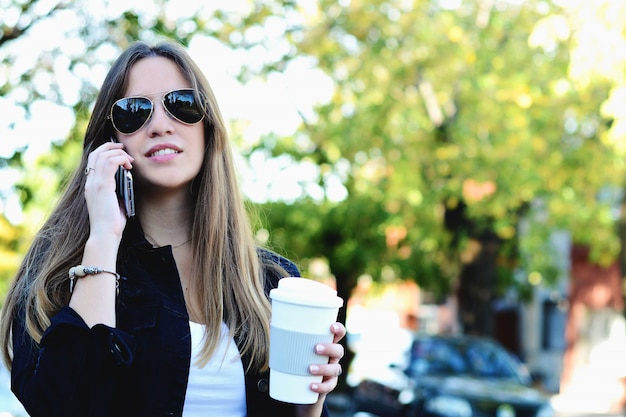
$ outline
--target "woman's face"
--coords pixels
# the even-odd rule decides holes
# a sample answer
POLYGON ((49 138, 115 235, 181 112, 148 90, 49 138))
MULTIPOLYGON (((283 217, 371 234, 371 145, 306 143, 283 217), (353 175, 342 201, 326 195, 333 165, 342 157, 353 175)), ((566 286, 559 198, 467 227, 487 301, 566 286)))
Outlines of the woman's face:
POLYGON ((204 155, 204 123, 185 124, 175 119, 168 114, 161 99, 165 93, 179 89, 190 88, 190 84, 183 76, 178 66, 172 61, 163 57, 148 57, 137 61, 130 70, 128 80, 128 87, 123 96, 145 96, 153 101, 152 115, 145 125, 131 135, 125 135, 115 131, 117 138, 125 147, 126 152, 134 158, 132 174, 140 186, 136 189, 140 192, 174 192, 182 190, 188 192, 190 183, 200 171, 204 155))

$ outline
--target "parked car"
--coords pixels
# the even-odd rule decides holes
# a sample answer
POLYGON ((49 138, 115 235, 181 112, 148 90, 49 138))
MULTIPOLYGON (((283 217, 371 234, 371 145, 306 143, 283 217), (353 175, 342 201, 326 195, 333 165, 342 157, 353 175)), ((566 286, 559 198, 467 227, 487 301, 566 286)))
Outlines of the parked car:
POLYGON ((531 377, 523 364, 497 343, 489 339, 465 336, 416 335, 412 340, 403 364, 392 365, 384 371, 379 371, 362 379, 353 389, 352 415, 356 417, 372 416, 380 417, 553 417, 554 413, 546 394, 531 387, 531 377))

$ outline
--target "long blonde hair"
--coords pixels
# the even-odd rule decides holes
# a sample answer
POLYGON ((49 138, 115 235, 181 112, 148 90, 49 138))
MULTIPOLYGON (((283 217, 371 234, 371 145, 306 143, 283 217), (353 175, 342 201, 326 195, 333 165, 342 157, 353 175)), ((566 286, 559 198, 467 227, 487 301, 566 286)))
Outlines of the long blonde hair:
MULTIPOLYGON (((251 357, 250 365, 255 369, 266 369, 268 364, 267 349, 269 338, 270 303, 264 293, 263 273, 252 234, 248 216, 239 188, 226 128, 214 95, 207 80, 183 47, 175 43, 166 42, 153 46, 138 42, 133 44, 114 62, 103 84, 86 131, 81 161, 64 191, 58 204, 36 236, 23 261, 10 288, 0 316, 0 342, 5 363, 11 368, 12 362, 11 328, 13 320, 25 320, 25 327, 34 341, 39 342, 53 315, 69 303, 67 274, 70 267, 80 263, 89 231, 88 213, 84 199, 84 171, 89 153, 109 139, 114 131, 107 117, 112 103, 121 97, 127 86, 127 75, 133 64, 146 57, 161 56, 170 59, 178 65, 182 73, 196 91, 198 100, 203 103, 205 139, 205 154, 202 168, 192 185, 195 204, 191 237, 193 255, 192 276, 202 278, 196 280, 207 334, 219 334, 222 320, 228 325, 232 336, 237 337, 241 354, 251 357)), ((215 351, 219 338, 206 337, 199 363, 206 363, 215 351)))

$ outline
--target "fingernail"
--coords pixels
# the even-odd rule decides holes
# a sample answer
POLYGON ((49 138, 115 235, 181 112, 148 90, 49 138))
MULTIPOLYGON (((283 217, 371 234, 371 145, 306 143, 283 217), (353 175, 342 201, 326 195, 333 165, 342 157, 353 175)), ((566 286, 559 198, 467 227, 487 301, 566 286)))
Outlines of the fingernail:
POLYGON ((315 365, 311 365, 309 368, 309 369, 311 373, 315 373, 319 371, 319 366, 315 365))
POLYGON ((318 353, 323 353, 324 351, 324 346, 319 344, 315 346, 315 351, 318 353))
POLYGON ((317 390, 319 388, 317 384, 312 384, 311 387, 312 390, 317 390))
POLYGON ((338 331, 339 327, 337 324, 333 324, 331 327, 332 327, 332 331, 334 332, 338 331))

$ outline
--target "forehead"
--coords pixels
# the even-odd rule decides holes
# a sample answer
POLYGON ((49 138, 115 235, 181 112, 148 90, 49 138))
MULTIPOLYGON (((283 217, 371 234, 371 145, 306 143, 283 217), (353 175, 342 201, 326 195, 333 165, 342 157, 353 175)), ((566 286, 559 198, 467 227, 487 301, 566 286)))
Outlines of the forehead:
POLYGON ((159 56, 144 58, 138 61, 131 67, 128 77, 128 86, 124 94, 125 96, 142 95, 149 95, 153 93, 166 91, 183 88, 190 88, 191 84, 186 80, 178 65, 173 61, 167 58, 159 56))

